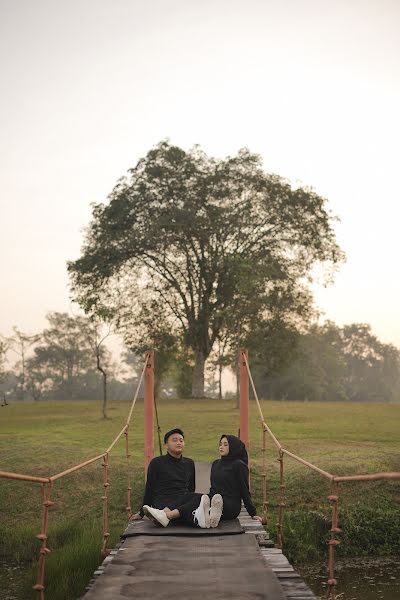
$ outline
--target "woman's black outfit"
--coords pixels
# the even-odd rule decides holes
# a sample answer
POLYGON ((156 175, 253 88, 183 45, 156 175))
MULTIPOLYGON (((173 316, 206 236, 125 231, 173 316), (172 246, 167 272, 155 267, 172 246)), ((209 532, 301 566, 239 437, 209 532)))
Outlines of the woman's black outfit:
POLYGON ((253 517, 257 514, 256 508, 252 502, 249 486, 249 481, 248 456, 245 446, 241 440, 235 436, 229 435, 224 435, 220 438, 226 437, 229 444, 229 454, 220 458, 213 462, 211 469, 211 479, 210 498, 216 494, 221 494, 223 501, 223 507, 222 520, 228 520, 236 518, 240 512, 242 499, 249 515, 253 517))

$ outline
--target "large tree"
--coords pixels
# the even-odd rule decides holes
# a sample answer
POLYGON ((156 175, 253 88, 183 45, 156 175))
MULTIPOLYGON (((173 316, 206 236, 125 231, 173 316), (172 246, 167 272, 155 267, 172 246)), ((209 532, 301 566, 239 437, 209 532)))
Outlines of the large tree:
POLYGON ((301 313, 300 307, 309 297, 303 294, 305 282, 316 262, 331 266, 343 258, 336 243, 331 218, 326 209, 325 200, 310 189, 302 187, 293 188, 288 182, 276 175, 267 174, 263 171, 260 157, 244 149, 235 156, 220 160, 208 157, 196 147, 188 152, 163 141, 150 151, 114 188, 107 203, 93 206, 93 218, 86 235, 82 256, 68 265, 74 296, 85 310, 118 318, 112 299, 128 291, 132 282, 143 291, 143 302, 140 293, 133 298, 137 306, 146 302, 149 295, 168 312, 168 320, 171 331, 177 332, 194 356, 192 395, 198 397, 204 396, 204 366, 216 340, 223 330, 239 331, 242 323, 251 320, 252 315, 263 313, 265 319, 271 317, 271 299, 279 303, 283 297, 291 311, 301 313))

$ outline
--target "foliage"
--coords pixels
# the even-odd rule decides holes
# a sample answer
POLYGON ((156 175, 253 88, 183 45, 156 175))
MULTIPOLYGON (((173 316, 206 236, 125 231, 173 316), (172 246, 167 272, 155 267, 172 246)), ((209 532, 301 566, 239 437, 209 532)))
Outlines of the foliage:
POLYGON ((7 347, 6 341, 1 336, 0 338, 0 384, 4 381, 5 375, 5 362, 7 347))
POLYGON ((154 361, 155 367, 154 395, 158 398, 162 389, 162 385, 168 372, 171 370, 178 359, 178 340, 174 334, 168 326, 164 308, 158 305, 153 299, 149 298, 148 302, 139 307, 137 312, 132 312, 126 317, 119 320, 120 328, 127 346, 136 356, 143 356, 146 351, 153 349, 155 353, 154 361))
POLYGON ((325 207, 325 200, 310 189, 302 188, 293 189, 289 183, 276 175, 264 174, 259 156, 244 150, 224 160, 211 159, 196 147, 188 153, 164 141, 150 151, 113 189, 108 204, 95 204, 81 259, 68 263, 74 296, 86 311, 111 314, 121 323, 135 310, 148 304, 149 296, 166 318, 166 326, 194 355, 192 395, 200 398, 204 393, 204 364, 220 334, 224 332, 234 338, 253 320, 266 320, 279 316, 281 320, 293 322, 307 317, 311 299, 303 283, 317 262, 333 265, 342 260, 342 254, 336 243, 331 218, 325 207))
POLYGON ((40 337, 39 335, 29 335, 19 330, 18 327, 13 327, 14 335, 8 338, 7 341, 10 349, 20 356, 20 360, 17 364, 18 373, 16 391, 18 398, 24 400, 27 385, 26 376, 27 358, 29 350, 39 341, 40 337))
MULTIPOLYGON (((381 401, 394 402, 400 400, 400 351, 392 345, 382 343, 372 333, 369 325, 361 324, 352 324, 341 328, 329 321, 321 325, 314 324, 304 335, 297 335, 297 346, 295 333, 287 338, 288 353, 292 361, 281 373, 271 375, 271 362, 259 343, 258 348, 259 363, 254 367, 255 379, 260 393, 266 396, 279 398, 329 401, 334 400, 369 401, 381 401)), ((281 335, 282 345, 286 343, 285 337, 281 335)), ((256 334, 255 341, 260 338, 256 334)))
POLYGON ((86 317, 72 317, 65 313, 52 312, 46 316, 50 326, 42 332, 40 344, 35 347, 33 357, 29 358, 27 362, 28 376, 27 385, 35 400, 41 397, 68 398, 72 399, 84 395, 92 395, 94 390, 97 395, 99 378, 96 372, 96 349, 105 363, 109 362, 109 355, 103 345, 97 349, 94 342, 97 334, 95 325, 86 317))

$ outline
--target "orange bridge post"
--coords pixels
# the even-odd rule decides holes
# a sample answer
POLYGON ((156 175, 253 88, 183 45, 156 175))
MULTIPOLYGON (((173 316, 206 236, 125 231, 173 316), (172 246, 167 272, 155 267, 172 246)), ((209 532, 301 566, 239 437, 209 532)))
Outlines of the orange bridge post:
POLYGON ((147 354, 147 364, 144 379, 144 417, 145 421, 144 436, 144 461, 145 477, 147 474, 147 469, 150 462, 154 455, 154 352, 150 350, 147 354))
POLYGON ((248 351, 245 349, 241 349, 240 352, 240 438, 245 445, 248 453, 249 454, 249 378, 246 363, 246 359, 248 359, 248 351))

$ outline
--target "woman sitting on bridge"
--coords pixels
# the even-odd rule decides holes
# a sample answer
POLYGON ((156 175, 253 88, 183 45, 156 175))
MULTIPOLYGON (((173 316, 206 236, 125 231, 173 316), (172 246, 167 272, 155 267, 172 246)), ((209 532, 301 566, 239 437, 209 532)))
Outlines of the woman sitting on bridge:
MULTIPOLYGON (((257 516, 255 507, 252 501, 251 494, 249 488, 249 479, 248 456, 244 443, 236 436, 223 434, 220 439, 219 446, 220 459, 214 461, 211 468, 211 486, 209 495, 213 504, 213 497, 221 495, 223 502, 222 513, 218 516, 223 520, 228 520, 235 519, 240 513, 242 500, 249 515, 256 520, 262 521, 261 517, 257 516)), ((214 518, 212 526, 216 526, 214 518)))

